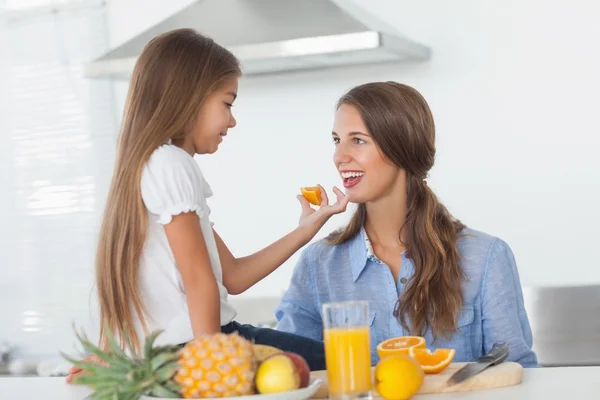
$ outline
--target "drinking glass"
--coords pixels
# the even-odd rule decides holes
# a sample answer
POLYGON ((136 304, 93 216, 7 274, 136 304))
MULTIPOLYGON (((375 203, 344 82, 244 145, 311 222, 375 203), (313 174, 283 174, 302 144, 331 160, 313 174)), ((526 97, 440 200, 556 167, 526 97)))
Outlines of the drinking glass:
POLYGON ((329 393, 329 399, 334 400, 347 400, 372 399, 371 351, 370 342, 369 305, 367 301, 349 301, 345 302, 327 303, 322 306, 324 337, 329 393))

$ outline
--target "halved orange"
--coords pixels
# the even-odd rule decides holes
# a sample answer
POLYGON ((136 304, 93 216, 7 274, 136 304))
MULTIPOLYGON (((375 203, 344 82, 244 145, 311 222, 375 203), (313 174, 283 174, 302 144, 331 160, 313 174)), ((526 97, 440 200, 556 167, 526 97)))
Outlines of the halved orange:
POLYGON ((413 347, 420 348, 424 348, 426 344, 425 338, 418 336, 403 336, 389 339, 381 342, 377 345, 376 349, 380 359, 390 355, 403 354, 407 355, 409 354, 408 350, 413 347))
POLYGON ((321 199, 322 201, 320 190, 318 186, 309 186, 307 187, 302 187, 301 190, 302 195, 312 204, 318 206, 321 204, 321 199))
POLYGON ((439 348, 432 352, 426 348, 413 348, 415 347, 409 349, 409 355, 419 363, 426 374, 434 374, 443 371, 453 360, 455 353, 455 349, 439 348))

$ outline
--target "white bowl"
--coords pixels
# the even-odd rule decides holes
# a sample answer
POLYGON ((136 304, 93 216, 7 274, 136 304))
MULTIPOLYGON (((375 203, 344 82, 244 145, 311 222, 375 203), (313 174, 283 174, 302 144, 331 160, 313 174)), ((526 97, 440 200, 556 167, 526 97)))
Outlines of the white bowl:
MULTIPOLYGON (((220 398, 206 398, 203 400, 307 400, 314 396, 320 386, 324 382, 320 379, 311 379, 309 385, 305 388, 294 390, 277 393, 267 394, 257 394, 251 395, 220 398)), ((142 396, 140 400, 174 400, 172 399, 162 398, 146 396, 142 396)))

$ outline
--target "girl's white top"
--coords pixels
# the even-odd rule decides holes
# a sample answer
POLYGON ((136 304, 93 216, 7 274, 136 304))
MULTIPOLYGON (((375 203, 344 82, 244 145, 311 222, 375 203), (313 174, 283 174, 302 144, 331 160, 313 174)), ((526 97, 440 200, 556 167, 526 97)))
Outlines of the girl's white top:
MULTIPOLYGON (((234 319, 236 312, 227 300, 228 293, 222 283, 222 269, 214 235, 209 217, 210 211, 206 199, 212 195, 211 189, 194 158, 181 148, 171 144, 165 144, 154 151, 144 168, 141 180, 141 194, 149 216, 146 241, 140 261, 139 280, 141 297, 148 313, 146 321, 149 332, 159 329, 165 330, 157 339, 157 343, 179 344, 192 340, 193 336, 182 279, 167 239, 164 226, 171 222, 173 216, 188 212, 194 212, 199 216, 199 221, 206 244, 212 268, 217 281, 221 301, 220 316, 222 325, 226 325, 234 319)), ((144 332, 138 320, 136 328, 138 335, 143 342, 144 332)))

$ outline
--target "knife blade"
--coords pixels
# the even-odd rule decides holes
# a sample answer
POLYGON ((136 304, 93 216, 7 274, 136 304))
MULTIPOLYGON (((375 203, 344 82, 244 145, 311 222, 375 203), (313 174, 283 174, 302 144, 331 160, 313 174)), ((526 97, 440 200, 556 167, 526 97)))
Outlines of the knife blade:
POLYGON ((447 385, 450 386, 457 384, 479 373, 491 366, 502 363, 509 356, 509 345, 506 343, 495 343, 489 353, 479 358, 476 363, 471 363, 465 366, 452 375, 447 381, 447 385))

